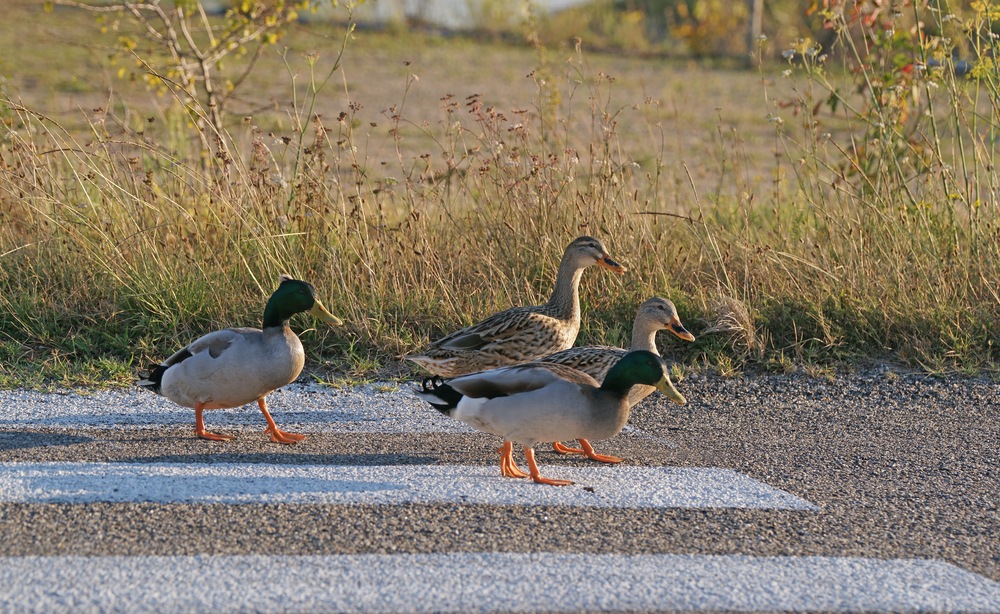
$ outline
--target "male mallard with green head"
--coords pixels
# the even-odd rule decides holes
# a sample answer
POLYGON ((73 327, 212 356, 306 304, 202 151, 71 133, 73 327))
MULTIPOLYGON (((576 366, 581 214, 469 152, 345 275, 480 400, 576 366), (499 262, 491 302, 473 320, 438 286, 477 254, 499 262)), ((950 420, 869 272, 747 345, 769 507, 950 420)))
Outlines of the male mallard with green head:
POLYGON ((308 283, 282 274, 279 286, 267 301, 263 317, 263 329, 249 328, 228 328, 204 335, 157 365, 151 366, 147 376, 137 384, 181 405, 195 409, 195 433, 200 438, 225 442, 233 437, 206 431, 203 421, 202 410, 238 407, 256 401, 268 425, 267 431, 272 441, 285 444, 300 442, 306 436, 280 430, 269 413, 265 398, 267 394, 294 381, 303 369, 305 356, 301 342, 288 325, 288 320, 295 314, 307 312, 332 325, 341 325, 341 321, 329 312, 317 298, 314 287, 308 283))
POLYGON ((462 421, 479 430, 504 438, 501 454, 501 475, 508 477, 528 477, 514 463, 512 454, 513 442, 522 445, 533 482, 555 485, 567 485, 570 481, 544 478, 540 474, 532 447, 538 443, 577 439, 599 440, 615 436, 626 424, 630 411, 627 394, 637 384, 654 386, 676 403, 683 405, 687 401, 671 384, 666 363, 657 355, 647 351, 630 352, 612 367, 600 385, 590 376, 566 366, 539 362, 501 368, 459 377, 446 382, 437 377, 424 379, 422 387, 413 391, 444 414, 462 421))

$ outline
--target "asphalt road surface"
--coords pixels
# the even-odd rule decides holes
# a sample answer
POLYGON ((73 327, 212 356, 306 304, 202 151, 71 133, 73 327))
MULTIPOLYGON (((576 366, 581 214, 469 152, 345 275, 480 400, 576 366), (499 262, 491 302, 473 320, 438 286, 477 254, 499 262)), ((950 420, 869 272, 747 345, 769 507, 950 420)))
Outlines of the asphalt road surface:
POLYGON ((634 409, 627 431, 594 447, 627 460, 616 467, 555 454, 548 445, 536 448, 544 476, 576 480, 575 486, 552 487, 499 477, 497 439, 442 416, 402 387, 378 384, 345 390, 297 383, 271 396, 271 410, 280 427, 309 436, 295 447, 272 444, 263 433, 264 422, 255 406, 206 412, 208 429, 238 435, 231 443, 194 439, 192 412, 142 390, 58 393, 0 391, 0 612, 120 611, 124 612, 761 611, 1000 611, 1000 385, 986 379, 939 379, 876 368, 825 380, 800 376, 690 377, 677 384, 690 403, 680 408, 656 394, 634 409))

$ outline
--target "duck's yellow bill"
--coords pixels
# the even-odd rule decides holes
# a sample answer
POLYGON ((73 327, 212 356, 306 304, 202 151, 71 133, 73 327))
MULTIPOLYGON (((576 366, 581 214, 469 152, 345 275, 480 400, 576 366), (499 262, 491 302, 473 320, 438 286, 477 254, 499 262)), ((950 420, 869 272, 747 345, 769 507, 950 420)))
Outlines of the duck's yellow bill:
POLYGON ((686 405, 686 400, 684 396, 676 390, 676 389, 668 377, 664 377, 657 383, 656 388, 672 401, 680 405, 686 405))
POLYGON ((316 300, 314 305, 309 313, 314 316, 333 326, 338 326, 343 325, 342 320, 330 313, 320 301, 316 300))

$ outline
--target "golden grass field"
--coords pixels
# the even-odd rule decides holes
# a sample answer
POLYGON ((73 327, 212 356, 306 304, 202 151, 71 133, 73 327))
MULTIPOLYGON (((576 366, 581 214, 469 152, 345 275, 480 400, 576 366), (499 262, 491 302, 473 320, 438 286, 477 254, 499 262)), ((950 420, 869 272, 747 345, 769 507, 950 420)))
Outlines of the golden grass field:
MULTIPOLYGON (((229 160, 206 158, 196 125, 175 96, 147 88, 146 69, 132 58, 115 55, 116 42, 134 30, 75 9, 17 0, 0 23, 3 127, 0 131, 0 284, 0 385, 126 384, 139 367, 214 327, 258 324, 263 304, 282 271, 308 279, 348 326, 331 331, 297 319, 316 377, 381 377, 411 373, 396 357, 448 331, 506 307, 546 300, 563 247, 579 234, 598 235, 630 270, 623 278, 588 270, 583 281, 584 322, 579 343, 626 344, 636 305, 651 295, 670 297, 699 341, 683 348, 667 342, 666 352, 684 368, 713 368, 732 374, 748 367, 828 373, 832 367, 887 360, 935 372, 995 372, 1000 306, 995 141, 998 120, 996 79, 967 80, 944 74, 898 84, 877 100, 834 65, 773 63, 746 70, 690 61, 590 53, 585 42, 531 46, 402 31, 357 30, 347 37, 344 23, 292 23, 278 43, 266 49, 227 102, 225 132, 229 160), (824 104, 833 90, 841 102, 835 110, 824 104)), ((244 67, 238 59, 222 64, 221 75, 235 79, 244 67)), ((139 44, 136 56, 156 55, 139 44)))

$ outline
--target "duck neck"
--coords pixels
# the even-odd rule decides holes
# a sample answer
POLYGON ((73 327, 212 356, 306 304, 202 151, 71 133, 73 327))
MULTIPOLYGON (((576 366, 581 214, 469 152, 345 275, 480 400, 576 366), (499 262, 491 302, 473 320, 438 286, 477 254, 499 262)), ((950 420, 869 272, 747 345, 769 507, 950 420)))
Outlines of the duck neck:
POLYGON ((642 350, 649 351, 659 355, 656 345, 656 339, 657 329, 649 329, 636 322, 633 328, 630 351, 642 350))
POLYGON ((615 365, 607 374, 601 385, 601 389, 611 393, 617 398, 625 398, 635 383, 634 378, 630 377, 626 369, 619 368, 620 365, 615 365))
POLYGON ((269 300, 265 308, 263 318, 263 329, 287 326, 290 316, 278 307, 277 301, 269 300))
POLYGON ((568 259, 564 259, 560 264, 553 293, 548 303, 562 320, 578 320, 580 316, 579 291, 579 285, 584 268, 577 266, 568 259))

